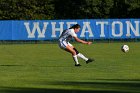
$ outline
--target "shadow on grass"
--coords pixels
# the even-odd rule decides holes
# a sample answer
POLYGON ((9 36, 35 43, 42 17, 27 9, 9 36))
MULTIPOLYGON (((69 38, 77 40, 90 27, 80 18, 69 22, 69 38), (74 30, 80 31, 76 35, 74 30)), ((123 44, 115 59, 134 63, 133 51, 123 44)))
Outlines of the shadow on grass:
MULTIPOLYGON (((138 79, 97 79, 99 80, 90 81, 92 82, 87 82, 69 81, 52 82, 49 84, 56 86, 61 86, 61 88, 62 88, 63 85, 64 89, 55 89, 41 88, 26 88, 22 87, 24 88, 18 87, 20 88, 12 87, 0 87, 0 93, 140 93, 140 80, 138 79), (71 89, 66 89, 68 85, 69 87, 70 85, 71 89), (76 88, 78 89, 76 91, 75 87, 76 88), (80 90, 81 88, 83 90, 80 90), (90 90, 87 89, 89 88, 90 90), (73 87, 74 89, 72 89, 73 87), (80 86, 80 89, 79 88, 80 86), (84 90, 85 89, 87 90, 84 90)), ((48 84, 44 82, 40 82, 38 85, 38 86, 40 85, 44 85, 48 84)))
MULTIPOLYGON (((97 80, 89 81, 90 82, 82 81, 84 82, 78 81, 68 81, 52 82, 53 85, 62 86, 63 86, 66 87, 64 86, 78 87, 86 89, 90 89, 90 91, 76 91, 73 93, 85 93, 83 92, 90 93, 106 93, 104 92, 109 93, 140 93, 140 79, 95 79, 97 80)), ((41 84, 45 84, 43 81, 41 84)), ((69 92, 72 93, 74 92, 69 92)))
MULTIPOLYGON (((132 92, 127 92, 117 91, 110 91, 96 90, 88 90, 90 91, 86 90, 73 90, 59 89, 52 89, 38 88, 7 88, 9 87, 0 89, 0 93, 131 93, 132 92)), ((133 91, 132 93, 135 93, 133 91)))
POLYGON ((34 67, 55 67, 59 68, 66 67, 64 68, 70 67, 72 66, 56 66, 58 65, 50 66, 45 66, 33 65, 11 65, 1 64, 0 67, 17 67, 15 66, 19 67, 17 66, 23 66, 23 67, 27 66, 34 67))
POLYGON ((139 88, 140 90, 140 80, 138 79, 127 79, 129 80, 125 79, 97 79, 96 81, 88 82, 72 82, 74 81, 70 82, 64 82, 66 81, 62 82, 59 82, 53 83, 57 85, 57 84, 60 85, 81 85, 84 86, 82 85, 92 86, 90 87, 97 85, 104 86, 108 85, 116 87, 117 86, 122 87, 135 88, 139 88))
POLYGON ((24 66, 22 65, 0 65, 2 67, 9 67, 20 66, 24 66))

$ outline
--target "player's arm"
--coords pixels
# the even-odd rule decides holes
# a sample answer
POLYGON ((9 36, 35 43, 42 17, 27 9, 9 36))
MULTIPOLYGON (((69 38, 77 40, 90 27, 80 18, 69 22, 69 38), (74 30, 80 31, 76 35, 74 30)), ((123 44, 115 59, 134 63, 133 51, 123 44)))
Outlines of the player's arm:
POLYGON ((82 40, 77 37, 73 37, 76 41, 84 44, 88 44, 89 45, 93 43, 91 42, 89 42, 82 40))

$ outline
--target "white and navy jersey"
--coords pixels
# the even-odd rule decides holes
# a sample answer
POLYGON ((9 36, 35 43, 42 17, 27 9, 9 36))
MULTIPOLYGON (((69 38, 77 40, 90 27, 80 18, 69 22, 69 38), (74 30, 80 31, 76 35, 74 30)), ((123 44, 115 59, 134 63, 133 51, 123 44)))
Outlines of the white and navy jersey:
POLYGON ((66 29, 68 30, 64 30, 61 35, 59 39, 59 41, 64 41, 69 42, 72 38, 73 37, 77 37, 76 32, 75 34, 74 29, 66 29))

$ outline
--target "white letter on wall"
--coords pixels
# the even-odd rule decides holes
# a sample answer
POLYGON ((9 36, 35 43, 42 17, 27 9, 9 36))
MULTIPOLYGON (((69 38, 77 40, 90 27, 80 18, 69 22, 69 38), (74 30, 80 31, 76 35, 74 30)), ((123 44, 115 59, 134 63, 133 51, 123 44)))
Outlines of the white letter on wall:
POLYGON ((38 33, 38 38, 45 38, 45 33, 48 23, 49 22, 44 22, 43 24, 43 28, 41 32, 39 25, 39 22, 33 22, 34 25, 32 31, 31 30, 29 26, 29 22, 25 22, 24 24, 26 28, 28 34, 28 38, 35 38, 35 31, 39 32, 38 33))
POLYGON ((96 22, 96 25, 99 25, 100 23, 101 27, 101 32, 100 37, 105 37, 104 30, 104 26, 109 24, 107 23, 109 22, 96 22))
POLYGON ((83 27, 80 37, 85 37, 85 32, 89 31, 87 32, 89 32, 89 37, 93 37, 93 34, 90 26, 90 22, 83 22, 84 26, 83 24, 83 27), (85 29, 87 28, 88 30, 85 29))
POLYGON ((121 37, 123 34, 123 24, 119 21, 114 21, 112 24, 112 35, 115 37, 121 37), (116 31, 116 26, 114 25, 119 25, 119 32, 121 32, 117 34, 115 33, 116 31))
POLYGON ((56 37, 56 31, 60 31, 60 35, 63 31, 63 26, 64 22, 59 22, 60 26, 60 28, 56 28, 56 22, 51 22, 52 26, 52 36, 50 37, 56 37))
POLYGON ((139 21, 134 21, 134 22, 136 25, 135 30, 130 21, 126 21, 127 27, 127 32, 126 36, 131 36, 130 29, 131 29, 135 36, 140 36, 139 31, 139 21))

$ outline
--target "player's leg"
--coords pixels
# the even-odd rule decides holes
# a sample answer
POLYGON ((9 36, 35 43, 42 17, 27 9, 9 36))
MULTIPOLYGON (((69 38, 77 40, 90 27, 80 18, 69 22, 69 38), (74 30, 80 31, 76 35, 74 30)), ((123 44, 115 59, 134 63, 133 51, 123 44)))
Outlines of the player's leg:
POLYGON ((75 48, 72 48, 75 50, 78 57, 81 58, 87 62, 85 63, 89 63, 93 61, 95 60, 85 57, 82 53, 78 53, 80 52, 75 48))
POLYGON ((68 45, 68 42, 62 41, 64 42, 60 42, 59 46, 61 46, 59 47, 66 51, 72 54, 72 56, 75 62, 75 66, 80 66, 79 61, 78 63, 78 59, 76 53, 71 46, 68 45))
POLYGON ((86 57, 81 53, 79 53, 79 52, 73 45, 68 42, 68 44, 72 49, 73 47, 73 49, 76 53, 77 57, 79 57, 86 61, 88 61, 88 58, 86 57))
POLYGON ((75 62, 75 66, 81 66, 78 61, 78 59, 75 51, 71 46, 67 45, 66 47, 66 51, 70 52, 72 55, 75 62))

